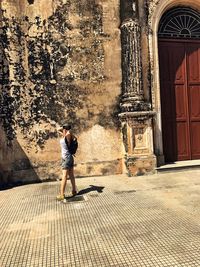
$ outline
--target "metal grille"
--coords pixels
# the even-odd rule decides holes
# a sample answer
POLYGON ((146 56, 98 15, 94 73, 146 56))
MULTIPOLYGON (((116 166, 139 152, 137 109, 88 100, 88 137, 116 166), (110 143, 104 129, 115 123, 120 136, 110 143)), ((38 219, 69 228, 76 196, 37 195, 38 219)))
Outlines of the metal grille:
POLYGON ((176 38, 181 38, 200 39, 200 13, 190 8, 180 7, 178 8, 172 9, 166 12, 161 19, 159 27, 158 34, 159 37, 176 38))

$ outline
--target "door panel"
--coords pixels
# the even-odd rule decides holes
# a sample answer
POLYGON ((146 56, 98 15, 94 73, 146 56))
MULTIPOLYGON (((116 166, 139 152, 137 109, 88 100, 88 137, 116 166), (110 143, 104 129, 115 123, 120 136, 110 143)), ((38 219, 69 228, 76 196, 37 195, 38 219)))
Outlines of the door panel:
POLYGON ((176 160, 187 160, 189 155, 188 153, 189 149, 188 137, 187 130, 187 122, 177 122, 176 125, 177 133, 176 131, 177 137, 176 135, 177 143, 177 156, 176 160))
POLYGON ((200 157, 200 43, 189 43, 186 48, 187 54, 187 58, 188 80, 188 87, 189 109, 190 125, 191 145, 191 158, 194 159, 199 159, 200 157))
POLYGON ((170 67, 170 72, 171 80, 172 84, 184 84, 186 79, 185 74, 185 50, 184 45, 180 43, 176 44, 177 43, 171 43, 170 46, 168 42, 168 52, 170 56, 170 64, 169 69, 170 67))
POLYGON ((190 146, 189 123, 188 109, 187 98, 188 100, 187 91, 186 59, 185 52, 185 45, 181 43, 167 42, 159 42, 160 83, 161 85, 161 99, 162 121, 163 147, 164 151, 165 159, 168 162, 179 160, 187 160, 190 156, 190 146))
POLYGON ((195 44, 189 43, 188 43, 186 47, 187 53, 187 60, 188 80, 188 84, 195 83, 199 84, 200 80, 200 51, 199 46, 200 48, 200 43, 195 44))
POLYGON ((187 98, 186 91, 184 87, 186 86, 184 85, 176 85, 175 88, 175 98, 176 110, 175 108, 176 114, 176 121, 180 121, 181 120, 186 122, 187 120, 187 106, 184 104, 187 102, 187 98))
POLYGON ((200 120, 200 85, 192 85, 194 86, 189 86, 189 94, 190 100, 189 98, 190 102, 188 103, 190 103, 189 107, 190 113, 190 119, 191 121, 196 120, 200 120))
POLYGON ((191 125, 191 141, 192 155, 192 159, 199 159, 200 157, 200 140, 199 136, 200 130, 200 122, 192 122, 191 125))
POLYGON ((187 103, 187 96, 185 88, 185 85, 176 85, 175 88, 176 109, 176 126, 175 124, 176 130, 176 139, 175 143, 177 147, 177 153, 176 160, 187 160, 190 155, 189 138, 188 129, 188 125, 189 121, 188 120, 188 116, 187 107, 185 103, 187 103))

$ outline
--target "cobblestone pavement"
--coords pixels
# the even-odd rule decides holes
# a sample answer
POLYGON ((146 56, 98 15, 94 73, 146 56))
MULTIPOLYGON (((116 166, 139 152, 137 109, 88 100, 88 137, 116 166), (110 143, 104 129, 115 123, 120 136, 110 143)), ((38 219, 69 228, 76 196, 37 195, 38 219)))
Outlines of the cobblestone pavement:
POLYGON ((1 237, 0 242, 0 267, 12 267, 67 266, 71 267, 76 266, 81 267, 88 266, 134 266, 155 267, 159 266, 184 267, 200 267, 200 171, 187 171, 187 172, 139 177, 112 176, 77 179, 78 188, 81 194, 74 198, 68 198, 64 204, 55 200, 59 186, 59 182, 52 182, 22 186, 0 191, 0 203, 1 207, 0 226, 1 237))

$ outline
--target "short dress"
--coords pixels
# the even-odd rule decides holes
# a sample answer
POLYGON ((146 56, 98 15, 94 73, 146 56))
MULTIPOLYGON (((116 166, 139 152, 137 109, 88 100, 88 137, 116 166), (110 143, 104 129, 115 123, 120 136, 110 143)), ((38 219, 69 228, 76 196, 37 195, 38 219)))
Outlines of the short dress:
POLYGON ((74 165, 74 158, 70 152, 69 151, 68 147, 66 143, 65 138, 61 138, 60 140, 61 152, 61 159, 62 157, 61 164, 63 170, 64 170, 72 168, 74 165))

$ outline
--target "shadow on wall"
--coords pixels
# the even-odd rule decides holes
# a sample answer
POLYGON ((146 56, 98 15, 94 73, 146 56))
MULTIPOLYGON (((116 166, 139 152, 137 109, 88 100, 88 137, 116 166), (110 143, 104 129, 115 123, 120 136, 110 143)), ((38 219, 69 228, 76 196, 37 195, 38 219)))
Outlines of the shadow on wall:
POLYGON ((37 174, 33 168, 29 159, 26 154, 17 141, 18 140, 15 140, 12 147, 8 147, 5 143, 4 141, 3 145, 0 141, 0 190, 8 189, 13 187, 14 186, 24 185, 25 184, 41 182, 41 181, 37 174))

